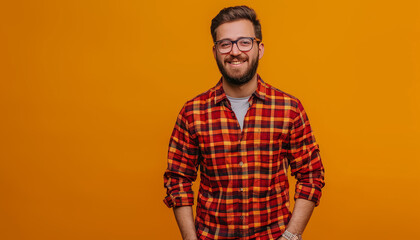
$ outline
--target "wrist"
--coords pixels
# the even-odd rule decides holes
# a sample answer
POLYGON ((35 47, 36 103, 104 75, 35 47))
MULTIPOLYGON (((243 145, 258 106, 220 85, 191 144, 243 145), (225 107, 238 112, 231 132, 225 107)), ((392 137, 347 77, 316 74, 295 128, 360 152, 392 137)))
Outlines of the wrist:
POLYGON ((300 234, 292 232, 287 229, 286 229, 284 233, 282 234, 281 239, 288 240, 301 240, 302 238, 300 234))
POLYGON ((188 237, 184 237, 183 240, 197 240, 199 239, 195 236, 186 236, 188 237))

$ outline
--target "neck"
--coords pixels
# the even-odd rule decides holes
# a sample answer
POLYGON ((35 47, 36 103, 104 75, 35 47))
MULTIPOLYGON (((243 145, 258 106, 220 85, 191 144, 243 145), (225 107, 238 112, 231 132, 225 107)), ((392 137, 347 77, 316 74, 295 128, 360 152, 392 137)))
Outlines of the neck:
POLYGON ((253 94, 257 88, 258 83, 257 78, 257 74, 255 74, 255 76, 248 82, 242 85, 234 85, 223 79, 222 84, 223 82, 223 88, 225 92, 225 94, 231 97, 238 98, 248 97, 249 96, 253 94))

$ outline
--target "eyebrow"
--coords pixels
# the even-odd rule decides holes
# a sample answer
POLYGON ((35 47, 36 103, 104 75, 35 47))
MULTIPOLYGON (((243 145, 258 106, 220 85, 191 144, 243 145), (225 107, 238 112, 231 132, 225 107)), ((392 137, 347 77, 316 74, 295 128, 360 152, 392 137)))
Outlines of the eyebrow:
POLYGON ((230 38, 226 38, 214 41, 216 42, 226 40, 235 41, 241 38, 255 38, 257 37, 246 36, 242 36, 240 37, 239 37, 235 40, 234 40, 230 38))

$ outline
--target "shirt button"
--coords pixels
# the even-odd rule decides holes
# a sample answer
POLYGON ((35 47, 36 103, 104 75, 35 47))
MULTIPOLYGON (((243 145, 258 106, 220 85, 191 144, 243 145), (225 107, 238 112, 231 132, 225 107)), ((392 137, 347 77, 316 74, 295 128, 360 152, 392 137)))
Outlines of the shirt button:
POLYGON ((242 161, 238 163, 240 164, 238 165, 243 166, 243 162, 242 161))
POLYGON ((240 188, 240 191, 243 192, 245 190, 242 188, 240 188))

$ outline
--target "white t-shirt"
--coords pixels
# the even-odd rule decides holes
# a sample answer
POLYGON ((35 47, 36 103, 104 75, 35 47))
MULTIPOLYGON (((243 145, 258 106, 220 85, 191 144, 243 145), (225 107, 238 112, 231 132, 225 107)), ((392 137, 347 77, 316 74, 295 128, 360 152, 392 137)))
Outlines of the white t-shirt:
POLYGON ((248 101, 250 97, 250 96, 242 98, 235 98, 228 96, 227 97, 231 104, 232 109, 234 112, 239 123, 241 130, 243 129, 244 119, 247 112, 250 106, 248 101))

